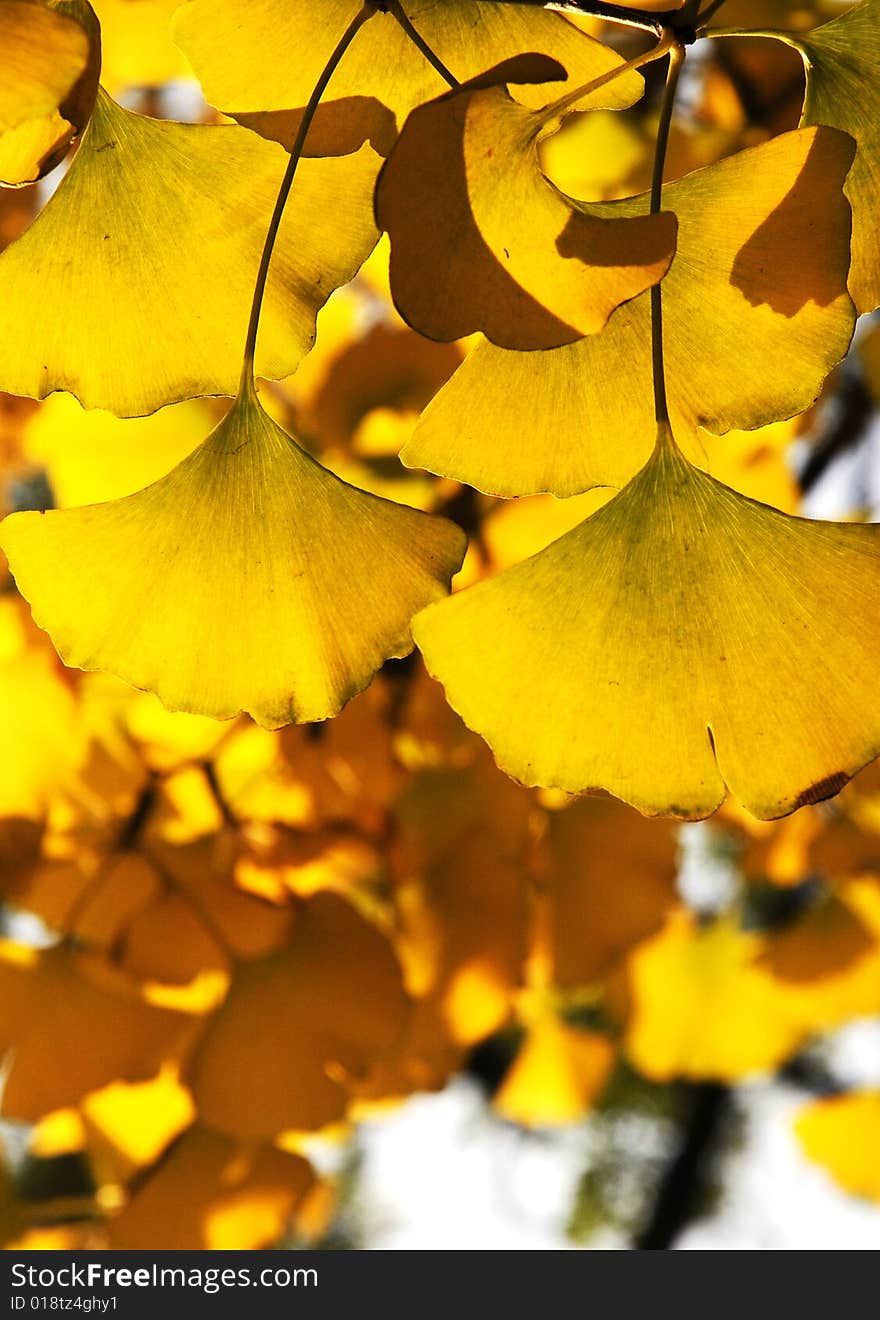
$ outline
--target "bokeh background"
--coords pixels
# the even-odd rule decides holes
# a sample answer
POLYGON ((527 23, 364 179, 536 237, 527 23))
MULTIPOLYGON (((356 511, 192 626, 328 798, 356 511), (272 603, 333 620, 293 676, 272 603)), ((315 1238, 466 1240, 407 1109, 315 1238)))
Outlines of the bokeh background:
MULTIPOLYGON (((0 1046, 3 1052, 1 1226, 5 1247, 649 1248, 855 1248, 880 1241, 880 771, 870 766, 835 799, 768 825, 731 803, 702 825, 649 820, 611 799, 525 790, 502 776, 482 742, 464 728, 416 657, 390 663, 335 722, 268 733, 242 718, 227 724, 176 714, 109 677, 65 671, 0 564, 0 1046)), ((580 521, 612 492, 501 501, 400 465, 397 454, 421 410, 461 363, 470 344, 435 345, 405 327, 390 305, 385 245, 320 314, 317 346, 292 379, 262 386, 262 401, 325 464, 357 486, 454 518, 472 538, 458 588, 526 558, 580 521)), ((880 325, 864 317, 851 352, 808 415, 712 444, 713 475, 756 499, 807 516, 873 520, 880 505, 880 325)), ((1 511, 92 503, 135 491, 172 468, 224 415, 224 400, 194 400, 125 422, 56 394, 42 404, 0 395, 1 511)), ((778 42, 701 42, 690 54, 670 150, 670 179, 797 125, 804 90, 801 61, 778 42)), ((216 120, 168 33, 175 0, 94 0, 104 33, 104 86, 128 106, 150 116, 216 120)), ((546 172, 582 200, 624 197, 648 186, 660 85, 648 69, 648 96, 631 111, 574 116, 543 148, 546 172)), ((727 0, 719 22, 809 28, 846 5, 727 0)), ((23 233, 64 175, 64 164, 35 186, 0 193, 0 246, 23 233)), ((637 49, 627 32, 586 23, 628 55, 637 49)))

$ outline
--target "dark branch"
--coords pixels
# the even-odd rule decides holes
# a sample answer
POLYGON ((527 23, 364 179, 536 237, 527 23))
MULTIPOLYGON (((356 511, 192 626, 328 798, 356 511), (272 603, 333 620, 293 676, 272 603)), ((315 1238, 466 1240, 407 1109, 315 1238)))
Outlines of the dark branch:
POLYGON ((731 1088, 718 1083, 700 1083, 683 1086, 686 1106, 681 1143, 663 1175, 652 1210, 634 1245, 637 1250, 665 1250, 671 1248, 683 1230, 698 1214, 710 1184, 712 1168, 726 1125, 731 1106, 731 1088))

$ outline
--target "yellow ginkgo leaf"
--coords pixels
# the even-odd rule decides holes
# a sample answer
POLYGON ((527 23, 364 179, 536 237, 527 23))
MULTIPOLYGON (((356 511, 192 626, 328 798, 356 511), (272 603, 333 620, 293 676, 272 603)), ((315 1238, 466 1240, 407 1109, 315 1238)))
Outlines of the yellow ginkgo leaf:
POLYGON ((529 1026, 524 1042, 493 1101, 493 1107, 503 1117, 513 1122, 532 1127, 556 1126, 576 1122, 588 1111, 608 1080, 615 1058, 615 1050, 610 1038, 594 1032, 579 1030, 560 1020, 553 1012, 546 1011, 529 1026))
MULTIPOLYGON (((101 93, 73 164, 55 195, 31 227, 0 256, 0 337, 7 346, 0 364, 0 387, 12 393, 42 398, 54 390, 69 390, 88 408, 107 408, 118 416, 142 415, 167 403, 201 394, 235 394, 255 278, 286 156, 282 149, 234 126, 188 125, 152 120, 123 109, 101 93), (75 243, 80 259, 69 261, 70 242, 75 243)), ((317 311, 334 287, 350 279, 377 239, 368 210, 376 158, 368 146, 341 160, 301 162, 296 195, 283 220, 274 255, 257 347, 257 372, 274 378, 289 373, 312 345, 317 311)))
POLYGON ((305 1158, 265 1146, 245 1148, 232 1141, 195 1126, 184 1134, 141 1185, 111 1225, 111 1246, 126 1249, 255 1250, 279 1240, 292 1214, 316 1184, 315 1174, 305 1158))
POLYGON ((187 61, 171 38, 171 19, 181 0, 94 0, 94 7, 100 20, 103 52, 101 82, 112 94, 121 87, 130 86, 144 87, 160 85, 170 80, 192 77, 187 61))
POLYGON ((0 950, 0 984, 3 988, 0 1015, 0 1049, 10 1054, 3 1096, 3 1116, 32 1121, 49 1112, 78 1102, 85 1094, 117 1080, 140 1080, 156 1074, 164 1056, 175 1048, 188 1025, 183 1015, 145 1003, 136 984, 96 958, 73 954, 59 946, 42 953, 5 943, 0 950))
POLYGON ((786 1002, 808 1031, 835 1026, 852 1018, 877 1014, 880 1009, 880 885, 874 877, 864 876, 839 884, 834 898, 808 911, 791 926, 776 934, 768 934, 756 965, 772 980, 775 995, 786 1002))
POLYGON ((795 1130, 806 1155, 812 1160, 824 1166, 840 1185, 850 1192, 880 1202, 880 1091, 866 1090, 819 1100, 802 1109, 795 1122, 795 1130))
POLYGON ((120 419, 103 410, 85 411, 70 394, 54 393, 27 421, 22 442, 26 458, 45 468, 56 507, 68 507, 110 500, 131 494, 163 476, 198 446, 212 422, 211 404, 203 400, 188 400, 142 418, 120 419))
POLYGON ((29 0, 4 0, 0 7, 0 27, 3 39, 0 62, 0 184, 14 187, 35 181, 52 169, 65 155, 73 137, 83 129, 91 113, 97 91, 100 62, 100 37, 95 15, 85 0, 56 0, 51 6, 29 0))
POLYGON ((625 1019, 624 1047, 630 1061, 649 1079, 663 1082, 678 1078, 732 1081, 779 1066, 800 1043, 810 1030, 782 996, 775 995, 773 982, 752 962, 762 943, 756 932, 743 932, 729 916, 703 925, 691 913, 675 912, 661 932, 638 947, 629 958, 626 975, 610 1003, 615 1014, 625 1019))
POLYGON ((240 965, 228 996, 198 1044, 184 1078, 192 1090, 202 1121, 218 1131, 249 1137, 274 1137, 286 1129, 316 1129, 344 1116, 351 1085, 392 1048, 402 1028, 406 1003, 397 964, 387 941, 346 902, 334 895, 321 893, 303 903, 290 945, 267 958, 240 965))
POLYGON ((489 742, 502 768, 523 782, 579 792, 601 786, 648 813, 700 819, 718 808, 728 788, 756 817, 773 818, 836 793, 853 773, 880 752, 873 677, 880 640, 880 527, 810 522, 784 515, 736 494, 689 464, 662 432, 654 454, 639 475, 609 504, 537 556, 417 616, 413 631, 431 672, 443 682, 452 705, 489 742))
MULTIPOLYGON (((180 8, 174 23, 176 38, 190 60, 210 102, 262 134, 291 145, 305 105, 339 37, 360 10, 361 0, 278 0, 252 0, 244 12, 238 0, 194 0, 180 8), (278 49, 296 51, 295 60, 271 58, 278 49)), ((357 35, 332 79, 310 134, 308 152, 329 155, 371 139, 376 150, 386 155, 410 109, 446 91, 448 86, 408 38, 392 15, 377 11, 357 35)), ((619 55, 583 33, 558 13, 484 0, 405 0, 405 12, 426 42, 459 81, 465 81, 506 60, 525 53, 550 55, 568 71, 568 88, 579 87, 623 63, 619 55)), ((638 73, 626 73, 580 105, 614 108, 630 105, 642 94, 643 82, 638 73)), ((523 103, 538 107, 551 101, 566 89, 559 81, 550 86, 516 91, 523 103)))
POLYGON ((56 110, 48 115, 29 120, 16 128, 0 135, 0 186, 17 187, 34 182, 52 169, 66 153, 73 134, 73 126, 56 110))
POLYGON ((190 1125, 194 1117, 194 1107, 190 1096, 177 1079, 173 1068, 165 1068, 154 1078, 138 1083, 115 1082, 85 1097, 80 1112, 92 1162, 98 1172, 115 1181, 127 1180, 135 1172, 155 1162, 179 1134, 190 1125))
POLYGON ((13 129, 27 120, 48 114, 62 103, 86 68, 90 51, 88 35, 75 20, 45 5, 28 0, 1 0, 0 5, 0 27, 4 36, 0 58, 0 132, 13 129))
POLYGON ((844 190, 853 207, 852 262, 849 285, 854 300, 860 312, 869 312, 880 304, 880 253, 876 233, 877 208, 880 203, 880 84, 876 75, 880 59, 880 0, 865 0, 861 4, 811 32, 797 35, 779 32, 774 35, 800 52, 806 69, 807 86, 802 123, 827 125, 849 132, 857 142, 856 158, 844 190))
POLYGON ((35 640, 21 615, 21 602, 9 596, 0 599, 0 815, 40 820, 52 794, 71 780, 85 752, 77 721, 74 695, 50 649, 34 644, 35 640))
POLYGON ((263 412, 253 395, 245 392, 204 444, 165 477, 132 497, 83 508, 11 515, 3 525, 2 540, 20 588, 69 665, 110 671, 133 685, 156 693, 168 708, 225 719, 246 710, 267 727, 329 718, 364 687, 384 660, 411 650, 410 620, 416 611, 444 594, 462 559, 464 536, 454 525, 356 490, 323 469, 263 412))
POLYGON ((546 866, 541 875, 547 910, 547 933, 554 986, 567 989, 587 985, 605 976, 634 944, 657 931, 676 899, 677 828, 669 822, 645 819, 609 798, 585 798, 550 814, 544 846, 546 866))
MULTIPOLYGON (((789 133, 697 172, 663 189, 663 205, 679 217, 676 256, 663 287, 666 376, 673 427, 697 462, 706 462, 696 430, 700 425, 719 435, 734 428, 750 429, 804 410, 815 398, 825 377, 848 349, 855 315, 846 287, 849 258, 849 208, 841 188, 853 158, 853 140, 833 129, 811 128, 789 133)), ((652 433, 650 297, 645 295, 619 308, 601 333, 541 354, 508 352, 486 342, 479 345, 429 405, 401 455, 403 461, 503 496, 547 491, 567 497, 597 485, 621 486, 649 457, 652 433)), ((585 208, 597 216, 645 214, 647 197, 585 208)))
POLYGON ((451 341, 481 330, 494 345, 520 350, 555 348, 601 330, 614 308, 656 284, 668 269, 675 247, 676 223, 674 215, 602 217, 583 211, 544 177, 539 166, 538 143, 546 126, 546 113, 521 107, 508 93, 504 82, 538 82, 560 68, 552 61, 527 58, 506 65, 413 111, 380 175, 376 192, 376 218, 391 240, 391 287, 396 307, 408 324, 434 340, 451 341))

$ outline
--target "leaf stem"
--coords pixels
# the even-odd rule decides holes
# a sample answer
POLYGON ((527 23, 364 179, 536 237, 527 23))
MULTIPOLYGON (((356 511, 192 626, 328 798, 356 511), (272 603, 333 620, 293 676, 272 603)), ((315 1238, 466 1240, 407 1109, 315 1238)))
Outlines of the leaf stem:
POLYGON ((310 127, 327 86, 340 61, 363 24, 377 12, 370 0, 366 0, 361 9, 349 24, 332 53, 307 102, 279 190, 263 249, 255 285, 245 345, 240 389, 241 393, 255 394, 254 363, 259 320, 273 251, 284 212, 310 127))
MULTIPOLYGON (((627 27, 640 29, 658 33, 665 27, 673 26, 679 14, 679 10, 673 9, 657 13, 647 10, 634 9, 601 0, 553 0, 553 8, 578 15, 598 18, 627 27)), ((547 0, 501 0, 501 2, 536 7, 547 7, 547 0)), ((486 0, 495 3, 499 0, 486 0)))
POLYGON ((723 38, 757 38, 778 40, 799 50, 801 49, 797 39, 798 34, 781 30, 767 29, 749 29, 730 27, 704 28, 699 31, 699 37, 708 39, 723 38))
MULTIPOLYGON (((685 48, 673 35, 673 41, 669 53, 669 62, 658 127, 652 176, 650 214, 658 214, 661 208, 664 172, 676 92, 686 53, 685 48)), ((661 283, 651 287, 651 314, 652 370, 656 420, 658 424, 658 433, 669 434, 669 412, 666 385, 663 346, 662 297, 661 283)))
POLYGON ((545 107, 539 112, 542 124, 562 114, 578 101, 595 92, 625 73, 637 69, 666 55, 678 42, 672 30, 664 30, 659 36, 657 45, 628 61, 617 66, 594 79, 568 92, 556 101, 545 107))
POLYGON ((428 62, 451 88, 457 88, 461 85, 458 79, 451 73, 417 30, 405 12, 399 0, 387 0, 387 10, 397 22, 407 36, 428 62))

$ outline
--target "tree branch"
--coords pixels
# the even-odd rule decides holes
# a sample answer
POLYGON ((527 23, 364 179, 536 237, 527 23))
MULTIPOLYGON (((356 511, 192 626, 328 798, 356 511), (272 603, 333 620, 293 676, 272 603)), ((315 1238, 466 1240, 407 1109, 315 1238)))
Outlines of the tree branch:
POLYGON ((701 1202, 708 1187, 712 1163, 717 1152, 730 1110, 732 1092, 729 1086, 718 1083, 697 1083, 683 1086, 688 1110, 683 1123, 681 1143, 663 1175, 652 1210, 634 1245, 637 1250, 665 1250, 671 1248, 683 1230, 699 1212, 701 1202))

